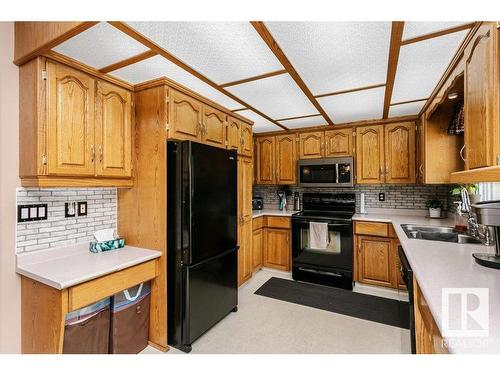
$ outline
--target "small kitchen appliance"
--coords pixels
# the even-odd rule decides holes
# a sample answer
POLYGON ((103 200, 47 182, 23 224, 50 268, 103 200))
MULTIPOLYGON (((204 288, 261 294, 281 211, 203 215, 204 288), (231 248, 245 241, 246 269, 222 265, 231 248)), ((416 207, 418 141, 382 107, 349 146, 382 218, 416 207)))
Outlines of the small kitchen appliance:
POLYGON ((488 243, 493 242, 495 245, 495 253, 473 253, 473 256, 478 264, 488 267, 500 269, 500 200, 494 201, 486 201, 471 205, 476 216, 477 220, 477 224, 475 224, 477 233, 476 236, 484 242, 488 243), (492 241, 491 237, 495 239, 492 241))
POLYGON ((262 210, 264 207, 264 201, 262 197, 253 197, 252 200, 252 210, 262 210))
POLYGON ((333 158, 328 158, 310 159, 298 160, 297 165, 298 186, 305 187, 353 187, 354 183, 354 161, 353 157, 335 157, 333 158))

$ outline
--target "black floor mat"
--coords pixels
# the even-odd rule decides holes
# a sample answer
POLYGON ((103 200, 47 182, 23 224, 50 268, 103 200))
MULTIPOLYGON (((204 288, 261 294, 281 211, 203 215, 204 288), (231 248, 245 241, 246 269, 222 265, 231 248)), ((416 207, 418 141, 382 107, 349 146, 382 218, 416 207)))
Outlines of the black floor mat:
POLYGON ((273 277, 272 277, 255 292, 255 294, 280 300, 350 316, 362 319, 407 329, 409 328, 409 303, 405 302, 353 292, 342 289, 299 282, 273 277))

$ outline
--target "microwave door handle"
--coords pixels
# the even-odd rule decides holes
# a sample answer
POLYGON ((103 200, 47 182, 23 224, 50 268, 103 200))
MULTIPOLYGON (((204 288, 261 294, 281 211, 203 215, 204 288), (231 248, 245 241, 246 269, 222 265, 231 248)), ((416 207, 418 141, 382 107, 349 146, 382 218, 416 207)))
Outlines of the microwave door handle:
POLYGON ((336 182, 338 185, 339 181, 339 165, 337 162, 335 165, 336 178, 336 182))

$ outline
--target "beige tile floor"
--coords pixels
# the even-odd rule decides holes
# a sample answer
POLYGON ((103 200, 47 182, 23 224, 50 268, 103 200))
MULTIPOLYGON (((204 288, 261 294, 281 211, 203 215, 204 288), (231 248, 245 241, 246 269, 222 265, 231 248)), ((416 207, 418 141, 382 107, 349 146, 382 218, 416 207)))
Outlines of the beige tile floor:
MULTIPOLYGON (((291 278, 289 274, 267 270, 261 270, 250 280, 239 289, 239 301, 238 312, 230 314, 196 341, 193 345, 192 353, 217 354, 272 354, 285 353, 289 354, 316 353, 409 353, 409 331, 395 327, 277 300, 253 294, 257 289, 271 277, 291 278)), ((153 348, 148 347, 141 353, 162 353, 153 348)), ((183 353, 172 347, 168 353, 183 353)))

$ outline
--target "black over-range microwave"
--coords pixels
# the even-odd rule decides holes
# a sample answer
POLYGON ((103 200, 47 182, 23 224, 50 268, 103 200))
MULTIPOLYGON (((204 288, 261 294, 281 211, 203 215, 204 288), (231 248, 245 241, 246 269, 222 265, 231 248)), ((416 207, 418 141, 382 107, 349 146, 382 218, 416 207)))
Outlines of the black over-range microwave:
POLYGON ((304 187, 354 187, 354 161, 353 157, 336 157, 334 158, 306 159, 298 160, 297 167, 298 185, 304 187))

